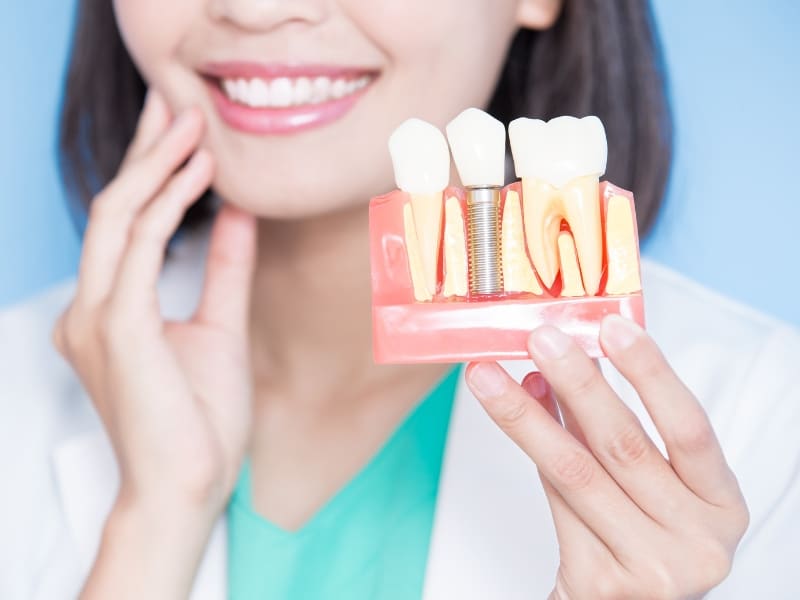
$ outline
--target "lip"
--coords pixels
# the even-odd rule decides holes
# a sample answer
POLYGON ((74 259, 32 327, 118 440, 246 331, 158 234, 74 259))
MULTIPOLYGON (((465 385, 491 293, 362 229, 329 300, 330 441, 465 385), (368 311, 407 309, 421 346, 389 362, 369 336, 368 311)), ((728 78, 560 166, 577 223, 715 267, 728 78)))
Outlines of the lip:
POLYGON ((207 64, 201 72, 209 88, 212 99, 222 120, 229 126, 242 132, 261 135, 289 135, 331 124, 348 114, 372 85, 378 73, 375 69, 358 68, 324 65, 299 65, 265 64, 245 62, 227 62, 207 64), (234 102, 219 88, 219 78, 259 78, 272 79, 280 77, 297 78, 301 77, 358 78, 369 74, 373 79, 367 86, 347 96, 322 103, 282 108, 254 108, 234 102))

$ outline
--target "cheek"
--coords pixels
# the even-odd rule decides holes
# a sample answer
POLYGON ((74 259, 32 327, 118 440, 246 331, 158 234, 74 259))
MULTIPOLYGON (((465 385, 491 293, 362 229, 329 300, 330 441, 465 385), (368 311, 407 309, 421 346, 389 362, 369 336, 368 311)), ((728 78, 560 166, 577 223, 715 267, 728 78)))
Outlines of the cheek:
POLYGON ((177 96, 174 78, 177 63, 176 56, 194 15, 202 6, 201 0, 171 0, 167 3, 160 0, 113 0, 113 6, 117 22, 122 38, 131 57, 145 80, 151 85, 155 85, 171 100, 177 96))
MULTIPOLYGON (((449 105, 452 116, 454 112, 472 105, 482 106, 488 101, 511 39, 517 28, 516 17, 516 0, 376 0, 351 0, 345 4, 353 20, 385 54, 397 86, 403 85, 408 87, 397 92, 411 99, 420 96, 425 103, 449 105)), ((414 114, 425 118, 424 112, 414 114)))

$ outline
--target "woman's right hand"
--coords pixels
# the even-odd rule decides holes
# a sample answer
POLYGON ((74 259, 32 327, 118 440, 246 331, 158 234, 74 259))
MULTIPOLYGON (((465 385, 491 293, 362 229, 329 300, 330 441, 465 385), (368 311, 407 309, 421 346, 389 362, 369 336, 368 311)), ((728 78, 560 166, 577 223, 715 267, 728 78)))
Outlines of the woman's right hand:
POLYGON ((209 151, 198 149, 205 128, 201 110, 187 109, 173 121, 164 98, 151 89, 135 135, 118 175, 92 202, 83 246, 76 295, 53 329, 53 343, 76 371, 108 431, 120 469, 120 490, 105 528, 100 553, 84 592, 86 597, 185 597, 212 526, 234 486, 249 434, 252 389, 248 334, 249 299, 256 244, 255 217, 225 204, 220 210, 213 227, 206 266, 206 279, 198 307, 189 322, 165 322, 161 316, 156 288, 167 243, 190 205, 207 189, 213 179, 214 163, 209 151))

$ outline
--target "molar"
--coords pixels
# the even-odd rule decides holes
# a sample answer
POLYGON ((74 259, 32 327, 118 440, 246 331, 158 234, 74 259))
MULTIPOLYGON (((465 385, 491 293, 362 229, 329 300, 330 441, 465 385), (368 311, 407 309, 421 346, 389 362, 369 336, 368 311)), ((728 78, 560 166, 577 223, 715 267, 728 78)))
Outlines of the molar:
POLYGON ((598 292, 602 275, 602 230, 600 214, 599 178, 605 171, 607 156, 607 145, 604 128, 597 117, 590 116, 582 119, 571 117, 559 117, 547 122, 534 119, 517 119, 510 124, 509 131, 517 175, 522 179, 526 239, 534 265, 546 287, 551 287, 561 267, 557 246, 562 219, 567 221, 574 237, 585 291, 591 296, 598 292))

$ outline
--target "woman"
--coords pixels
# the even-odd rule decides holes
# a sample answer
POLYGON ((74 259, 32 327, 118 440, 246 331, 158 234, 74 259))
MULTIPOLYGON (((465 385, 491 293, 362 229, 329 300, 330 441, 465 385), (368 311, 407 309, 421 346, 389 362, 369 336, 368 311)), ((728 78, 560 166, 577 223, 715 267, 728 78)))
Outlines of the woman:
POLYGON ((449 365, 375 367, 371 359, 366 199, 393 187, 386 142, 391 129, 411 115, 442 125, 466 106, 484 106, 506 121, 519 115, 599 114, 610 133, 609 180, 635 190, 642 232, 655 218, 668 167, 668 122, 646 3, 587 0, 365 1, 257 0, 82 0, 62 122, 62 150, 68 183, 87 200, 89 218, 77 281, 0 320, 10 374, 4 383, 6 418, 34 450, 23 458, 5 449, 3 471, 21 477, 3 519, 16 543, 4 545, 3 597, 164 598, 186 597, 285 598, 646 598, 719 598, 791 597, 793 574, 779 559, 800 529, 790 507, 800 492, 794 473, 800 443, 783 433, 799 421, 798 387, 785 360, 800 350, 797 332, 740 308, 653 264, 644 265, 650 335, 621 318, 606 318, 600 338, 612 362, 601 371, 564 335, 549 326, 532 332, 528 348, 541 374, 514 365, 510 374, 493 362, 468 366, 465 387, 449 365), (52 341, 63 361, 43 341, 53 320, 52 341), (182 232, 163 262, 166 245, 179 227, 182 232))

